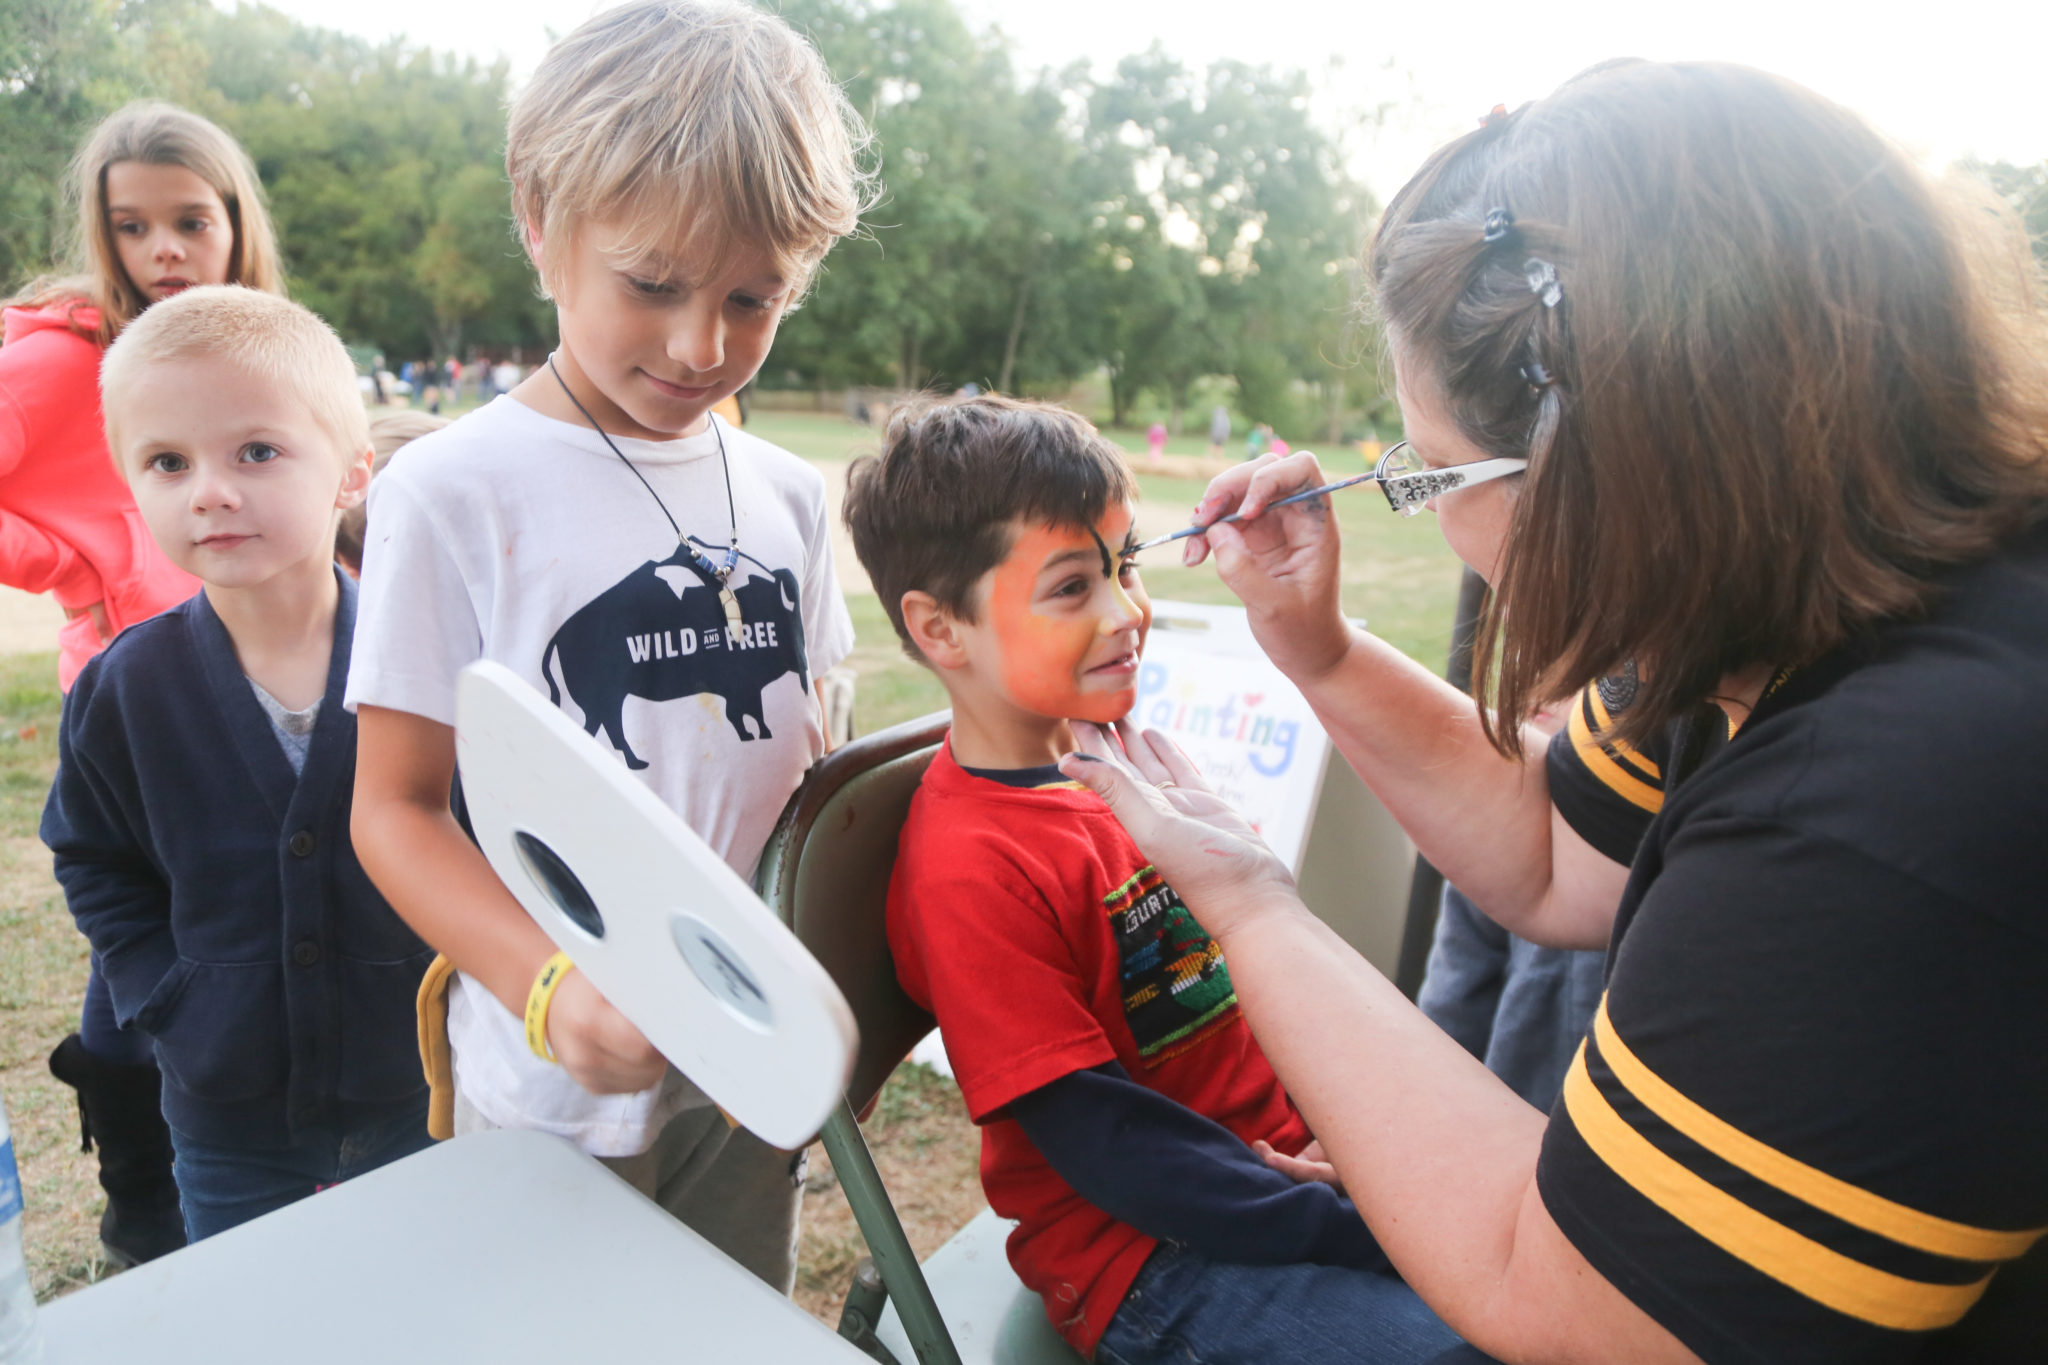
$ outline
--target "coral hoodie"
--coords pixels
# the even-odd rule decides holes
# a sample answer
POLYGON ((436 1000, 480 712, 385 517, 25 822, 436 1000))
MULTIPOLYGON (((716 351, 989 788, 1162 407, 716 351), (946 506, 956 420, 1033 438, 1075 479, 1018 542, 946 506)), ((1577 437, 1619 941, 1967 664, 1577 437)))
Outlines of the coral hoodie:
MULTIPOLYGON (((4 309, 4 344, 0 344, 0 582, 33 593, 52 592, 59 605, 71 610, 103 602, 109 626, 116 633, 192 596, 200 582, 171 563, 153 541, 105 443, 98 382, 101 348, 72 324, 73 308, 60 305, 42 309, 4 309)), ((67 692, 81 667, 102 647, 91 616, 80 615, 59 630, 59 681, 67 692)), ((99 321, 93 309, 79 305, 75 311, 77 326, 90 331, 99 321)))

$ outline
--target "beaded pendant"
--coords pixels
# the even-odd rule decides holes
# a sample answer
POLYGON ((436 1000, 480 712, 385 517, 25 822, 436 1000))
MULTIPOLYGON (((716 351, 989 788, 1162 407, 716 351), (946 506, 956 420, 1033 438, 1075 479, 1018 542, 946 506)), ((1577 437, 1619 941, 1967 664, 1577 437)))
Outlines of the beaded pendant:
POLYGON ((688 551, 700 573, 715 580, 718 584, 719 595, 729 628, 736 632, 743 625, 743 611, 729 580, 736 568, 738 555, 736 535, 728 546, 722 565, 714 566, 710 559, 686 541, 680 543, 688 551))

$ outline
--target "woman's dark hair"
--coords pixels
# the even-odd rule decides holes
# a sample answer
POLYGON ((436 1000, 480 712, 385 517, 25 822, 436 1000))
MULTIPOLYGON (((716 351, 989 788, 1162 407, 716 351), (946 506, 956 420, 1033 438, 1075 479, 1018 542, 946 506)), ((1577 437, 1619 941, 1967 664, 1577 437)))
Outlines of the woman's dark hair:
POLYGON ((1378 307, 1405 378, 1437 396, 1461 432, 1487 454, 1529 457, 1473 657, 1488 735, 1504 754, 1519 753, 1519 722, 1543 704, 1635 661, 1642 680, 1615 733, 1638 745, 1745 667, 1803 664, 1881 621, 1925 611, 1944 567, 1983 558, 2048 509, 2048 351, 2037 269, 2013 218, 1985 194, 1946 193, 1857 116, 1786 80, 1731 65, 1609 64, 1439 150, 1393 200, 1368 260, 1378 307), (1544 301, 1544 265, 1556 273, 1554 307, 1544 301))

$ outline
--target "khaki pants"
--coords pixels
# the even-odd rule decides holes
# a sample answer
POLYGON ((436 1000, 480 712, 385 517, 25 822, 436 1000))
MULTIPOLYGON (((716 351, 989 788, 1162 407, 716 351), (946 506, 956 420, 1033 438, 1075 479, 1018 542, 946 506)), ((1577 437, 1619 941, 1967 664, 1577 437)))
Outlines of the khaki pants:
MULTIPOLYGON (((771 1147, 744 1130, 731 1127, 719 1110, 709 1104, 682 1112, 669 1122, 649 1150, 633 1157, 597 1158, 610 1170, 783 1295, 790 1293, 794 1283, 800 1198, 807 1165, 805 1152, 789 1153, 771 1147)), ((454 1104, 454 1132, 457 1137, 494 1127, 457 1092, 454 1104)))

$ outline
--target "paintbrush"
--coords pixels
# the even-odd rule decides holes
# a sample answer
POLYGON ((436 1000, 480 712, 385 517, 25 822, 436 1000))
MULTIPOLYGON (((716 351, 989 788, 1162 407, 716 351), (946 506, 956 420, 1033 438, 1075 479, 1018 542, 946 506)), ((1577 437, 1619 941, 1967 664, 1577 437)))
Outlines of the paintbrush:
MULTIPOLYGON (((1311 499, 1358 484, 1379 479, 1381 473, 1376 469, 1371 472, 1339 480, 1295 494, 1267 505, 1267 510, 1311 499)), ((1243 519, 1240 514, 1232 513, 1206 525, 1189 527, 1139 543, 1126 552, 1130 555, 1204 532, 1214 525, 1222 523, 1236 523, 1243 519)))

